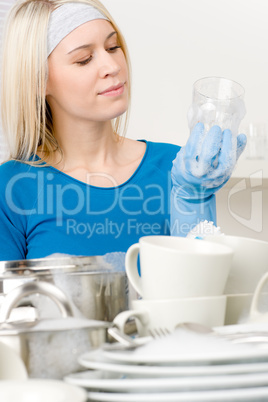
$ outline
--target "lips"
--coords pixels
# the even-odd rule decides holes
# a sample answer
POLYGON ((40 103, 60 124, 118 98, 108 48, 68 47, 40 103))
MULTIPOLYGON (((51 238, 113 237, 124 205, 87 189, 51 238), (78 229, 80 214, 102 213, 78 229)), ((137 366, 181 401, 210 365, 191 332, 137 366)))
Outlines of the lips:
POLYGON ((99 93, 99 95, 108 96, 116 96, 121 95, 124 91, 124 83, 120 83, 118 84, 110 87, 99 93))

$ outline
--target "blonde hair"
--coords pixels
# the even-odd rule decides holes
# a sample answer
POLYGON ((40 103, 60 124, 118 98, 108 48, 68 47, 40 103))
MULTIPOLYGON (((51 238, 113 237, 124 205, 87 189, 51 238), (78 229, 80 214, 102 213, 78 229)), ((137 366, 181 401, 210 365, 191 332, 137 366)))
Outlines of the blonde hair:
MULTIPOLYGON (((46 82, 48 73, 47 60, 47 32, 50 15, 56 7, 69 2, 78 2, 88 4, 98 9, 103 15, 107 17, 114 28, 118 33, 118 38, 127 62, 129 77, 131 72, 127 47, 124 38, 114 20, 104 6, 97 0, 25 0, 16 2, 9 13, 6 23, 4 35, 2 60, 1 95, 1 107, 3 131, 7 138, 10 152, 10 159, 28 162, 31 157, 36 155, 39 146, 45 156, 38 163, 49 160, 49 156, 59 147, 53 133, 53 122, 51 112, 46 99, 46 82)), ((128 111, 123 115, 115 118, 112 122, 114 132, 118 135, 125 135, 128 119, 128 111)), ((129 102, 130 100, 130 84, 129 86, 129 102)))

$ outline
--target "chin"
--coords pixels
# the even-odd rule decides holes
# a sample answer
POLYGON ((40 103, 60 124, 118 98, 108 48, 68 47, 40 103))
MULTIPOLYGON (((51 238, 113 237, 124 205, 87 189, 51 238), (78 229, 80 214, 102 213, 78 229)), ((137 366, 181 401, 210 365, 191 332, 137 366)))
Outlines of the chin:
POLYGON ((109 118, 108 116, 107 120, 111 120, 121 116, 128 110, 128 107, 127 106, 123 106, 125 107, 117 108, 118 109, 114 110, 114 113, 109 113, 109 118))
POLYGON ((125 113, 126 113, 127 109, 124 109, 124 110, 114 116, 113 119, 114 119, 121 116, 125 113))

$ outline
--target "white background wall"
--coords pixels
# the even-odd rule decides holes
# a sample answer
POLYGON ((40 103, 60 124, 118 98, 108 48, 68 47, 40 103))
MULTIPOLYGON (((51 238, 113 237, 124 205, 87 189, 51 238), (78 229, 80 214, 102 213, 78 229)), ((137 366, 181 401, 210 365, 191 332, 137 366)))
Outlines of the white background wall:
POLYGON ((268 66, 268 0, 103 0, 126 37, 132 61, 133 75, 133 97, 129 135, 133 138, 144 138, 180 144, 184 144, 188 138, 187 111, 191 101, 192 83, 203 76, 223 76, 237 81, 244 86, 246 93, 245 97, 247 113, 244 123, 267 120, 268 66))

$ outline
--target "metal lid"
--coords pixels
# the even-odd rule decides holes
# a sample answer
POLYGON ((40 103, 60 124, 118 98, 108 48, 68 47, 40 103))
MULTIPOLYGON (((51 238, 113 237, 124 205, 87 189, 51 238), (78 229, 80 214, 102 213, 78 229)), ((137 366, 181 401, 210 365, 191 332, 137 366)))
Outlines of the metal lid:
POLYGON ((68 299, 64 292, 52 284, 40 281, 41 282, 29 281, 13 289, 6 295, 0 311, 0 335, 16 335, 21 333, 38 332, 54 332, 78 329, 90 329, 107 328, 112 325, 106 322, 81 318, 73 317, 73 311, 68 299), (45 295, 55 302, 61 312, 62 316, 60 319, 25 320, 10 322, 10 314, 13 308, 26 296, 37 293, 45 295))
POLYGON ((110 328, 113 324, 105 321, 91 320, 73 317, 66 317, 64 318, 46 319, 30 321, 25 320, 12 322, 6 322, 0 323, 0 336, 4 336, 15 335, 26 333, 36 333, 57 332, 75 330, 88 329, 95 330, 102 329, 106 329, 110 328))

